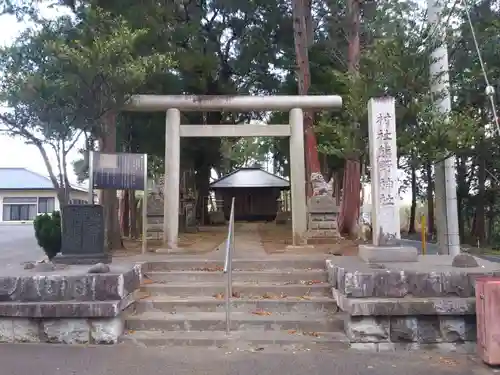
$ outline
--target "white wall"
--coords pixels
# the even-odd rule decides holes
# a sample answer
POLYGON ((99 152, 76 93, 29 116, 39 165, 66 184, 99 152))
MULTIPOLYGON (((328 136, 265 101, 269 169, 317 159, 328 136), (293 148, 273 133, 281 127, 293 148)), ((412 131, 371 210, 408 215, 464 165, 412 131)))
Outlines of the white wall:
MULTIPOLYGON (((4 221, 3 220, 3 197, 22 197, 31 198, 35 197, 40 198, 40 197, 45 198, 45 197, 49 198, 53 197, 55 200, 55 211, 60 210, 60 207, 56 192, 53 190, 0 190, 0 222, 4 221)), ((70 199, 78 199, 87 201, 88 197, 88 193, 81 191, 74 191, 70 193, 70 199)))

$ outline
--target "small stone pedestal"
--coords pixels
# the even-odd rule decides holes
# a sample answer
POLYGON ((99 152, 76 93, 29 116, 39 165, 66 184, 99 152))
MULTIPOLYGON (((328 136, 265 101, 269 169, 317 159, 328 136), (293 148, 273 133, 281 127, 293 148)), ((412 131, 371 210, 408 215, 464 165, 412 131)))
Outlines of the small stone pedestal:
POLYGON ((345 331, 352 348, 376 351, 392 350, 435 349, 446 351, 474 351, 476 338, 475 297, 475 278, 483 276, 500 276, 500 264, 476 258, 478 267, 460 268, 452 266, 453 257, 442 255, 418 256, 417 262, 368 263, 357 257, 348 257, 336 258, 327 261, 328 277, 332 287, 332 292, 340 310, 346 314, 345 331))
POLYGON ((337 240, 339 237, 338 226, 337 221, 339 209, 336 205, 333 197, 326 195, 322 196, 314 196, 308 199, 308 230, 306 235, 307 243, 311 244, 321 242, 327 242, 333 240, 337 240))

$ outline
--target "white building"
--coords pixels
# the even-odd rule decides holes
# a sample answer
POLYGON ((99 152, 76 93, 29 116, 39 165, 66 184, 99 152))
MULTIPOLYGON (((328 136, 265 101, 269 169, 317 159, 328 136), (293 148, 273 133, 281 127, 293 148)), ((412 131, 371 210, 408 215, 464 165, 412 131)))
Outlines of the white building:
MULTIPOLYGON (((60 209, 56 191, 50 179, 41 175, 23 168, 0 168, 0 222, 19 222, 32 221, 39 213, 50 213, 60 209)), ((87 202, 88 194, 86 190, 79 188, 73 188, 70 194, 70 203, 77 204, 83 204, 87 202)))

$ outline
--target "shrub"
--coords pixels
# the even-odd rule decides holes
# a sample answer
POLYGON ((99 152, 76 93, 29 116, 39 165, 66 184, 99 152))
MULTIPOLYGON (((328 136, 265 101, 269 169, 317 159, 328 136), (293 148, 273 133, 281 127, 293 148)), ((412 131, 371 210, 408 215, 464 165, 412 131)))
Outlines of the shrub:
POLYGON ((50 261, 61 251, 61 217, 59 212, 57 210, 51 214, 43 214, 36 217, 34 221, 35 236, 39 246, 43 249, 50 261))

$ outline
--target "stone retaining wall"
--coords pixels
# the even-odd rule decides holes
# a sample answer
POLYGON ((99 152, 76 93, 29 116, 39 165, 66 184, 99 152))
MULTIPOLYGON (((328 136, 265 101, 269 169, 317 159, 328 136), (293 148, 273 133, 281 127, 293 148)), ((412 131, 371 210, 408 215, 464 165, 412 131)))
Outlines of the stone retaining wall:
POLYGON ((123 311, 134 302, 134 293, 140 286, 142 275, 142 265, 111 265, 108 273, 88 273, 89 266, 78 265, 57 267, 45 272, 34 269, 16 269, 10 270, 11 275, 0 276, 0 343, 39 343, 90 344, 116 344, 124 331, 123 311))
POLYGON ((496 275, 500 274, 500 265, 478 259, 479 267, 469 268, 451 268, 451 256, 426 256, 417 262, 400 263, 368 264, 355 257, 342 257, 327 261, 328 278, 332 286, 332 294, 339 308, 346 315, 345 332, 353 348, 376 351, 389 350, 410 350, 419 348, 469 352, 475 350, 476 328, 475 278, 479 276, 496 275))
POLYGON ((52 343, 75 344, 116 344, 124 331, 124 323, 122 317, 115 317, 113 318, 67 318, 45 319, 15 318, 0 318, 0 343, 52 343))

